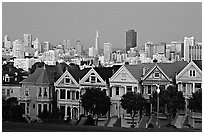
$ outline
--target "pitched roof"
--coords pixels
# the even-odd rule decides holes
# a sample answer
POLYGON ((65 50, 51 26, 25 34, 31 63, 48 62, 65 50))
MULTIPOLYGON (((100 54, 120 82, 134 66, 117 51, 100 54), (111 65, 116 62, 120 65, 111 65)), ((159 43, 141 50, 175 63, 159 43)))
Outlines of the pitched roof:
POLYGON ((45 68, 43 67, 41 68, 37 68, 34 73, 29 76, 28 77, 28 78, 23 80, 22 82, 21 80, 21 83, 25 83, 40 84, 54 84, 54 79, 46 67, 45 68))
POLYGON ((143 74, 143 68, 145 68, 145 73, 155 65, 155 63, 140 63, 142 64, 130 65, 125 65, 125 66, 134 77, 138 80, 140 80, 143 74))
POLYGON ((177 74, 182 71, 182 70, 186 65, 187 67, 188 62, 186 61, 177 61, 173 63, 157 63, 157 64, 162 70, 169 78, 174 78, 176 74, 177 74))
POLYGON ((201 71, 202 71, 202 61, 200 60, 193 60, 194 63, 198 66, 201 71))
POLYGON ((91 68, 86 68, 82 70, 69 70, 70 73, 77 82, 79 82, 79 79, 83 78, 83 76, 85 76, 91 68))
POLYGON ((115 72, 119 69, 121 65, 120 66, 106 67, 98 67, 94 68, 95 70, 100 76, 104 81, 108 81, 110 77, 111 78, 115 72))

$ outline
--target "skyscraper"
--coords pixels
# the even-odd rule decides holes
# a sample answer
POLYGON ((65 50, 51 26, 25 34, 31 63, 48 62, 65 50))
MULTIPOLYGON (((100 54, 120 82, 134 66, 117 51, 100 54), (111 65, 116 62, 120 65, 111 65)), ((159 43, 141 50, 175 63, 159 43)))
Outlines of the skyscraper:
POLYGON ((137 47, 137 32, 136 32, 133 30, 128 30, 126 33, 126 52, 130 50, 130 48, 137 47))
POLYGON ((112 44, 110 43, 104 43, 104 60, 105 62, 109 62, 111 58, 112 48, 112 44))
POLYGON ((184 37, 184 61, 190 61, 189 50, 189 46, 194 46, 195 44, 195 38, 193 37, 184 37))
POLYGON ((5 35, 4 38, 4 46, 6 49, 10 49, 11 47, 11 41, 9 39, 8 35, 5 35))
POLYGON ((27 47, 32 47, 32 35, 30 34, 24 34, 23 38, 24 46, 27 47))
POLYGON ((80 56, 82 55, 82 53, 83 49, 79 39, 78 39, 76 43, 76 54, 80 56))
POLYGON ((99 51, 99 40, 98 29, 96 33, 95 47, 95 56, 97 56, 99 51))

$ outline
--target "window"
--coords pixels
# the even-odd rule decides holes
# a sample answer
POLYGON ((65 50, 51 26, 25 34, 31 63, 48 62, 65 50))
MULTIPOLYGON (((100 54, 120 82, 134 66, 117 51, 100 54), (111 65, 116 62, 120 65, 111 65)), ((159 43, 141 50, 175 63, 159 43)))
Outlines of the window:
POLYGON ((9 82, 10 80, 9 75, 7 73, 5 76, 5 82, 9 82))
POLYGON ((91 76, 91 83, 95 83, 96 76, 95 78, 95 76, 91 76))
POLYGON ((183 93, 186 93, 186 83, 183 83, 182 86, 183 88, 182 89, 183 93))
POLYGON ((70 78, 67 76, 63 79, 65 80, 64 83, 66 84, 70 84, 71 82, 70 78))
POLYGON ((27 85, 25 88, 25 96, 29 96, 29 89, 27 85))
POLYGON ((33 104, 33 109, 35 109, 35 104, 33 104))
POLYGON ((52 110, 52 104, 49 104, 49 111, 51 114, 52 110))
POLYGON ((159 72, 155 72, 154 74, 154 78, 159 78, 160 76, 159 72))
POLYGON ((49 87, 49 97, 52 97, 52 87, 49 87))
POLYGON ((60 89, 60 99, 65 99, 65 89, 60 89))
POLYGON ((72 100, 75 100, 75 96, 76 92, 72 91, 72 100))
POLYGON ((29 103, 27 103, 26 112, 27 113, 29 114, 29 103))
POLYGON ((40 114, 42 110, 41 105, 42 104, 38 104, 38 116, 40 114))
POLYGON ((71 91, 67 90, 67 99, 70 99, 70 92, 71 91))
POLYGON ((122 73, 121 76, 122 76, 121 80, 126 80, 126 73, 122 73))
POLYGON ((201 86, 201 83, 195 83, 195 88, 199 88, 200 90, 201 86))
POLYGON ((42 88, 40 86, 39 89, 38 97, 42 97, 42 88))
POLYGON ((11 93, 13 93, 13 89, 11 89, 11 93))
POLYGON ((2 89, 2 95, 5 95, 5 89, 2 89))
POLYGON ((76 91, 76 98, 78 101, 79 97, 79 91, 76 91))
POLYGON ((127 86, 126 89, 127 87, 127 92, 132 92, 132 86, 127 86))
POLYGON ((96 77, 94 73, 91 73, 90 77, 90 81, 91 83, 95 83, 96 81, 96 77))
POLYGON ((7 92, 7 96, 10 96, 10 90, 8 88, 7 92))
POLYGON ((116 95, 119 95, 119 87, 116 87, 116 95))
POLYGON ((43 111, 47 111, 47 104, 44 104, 43 107, 43 111))
POLYGON ((148 85, 148 90, 147 94, 151 94, 151 85, 148 85))
POLYGON ((42 96, 47 97, 47 89, 48 88, 44 87, 44 95, 42 96))
POLYGON ((190 76, 194 76, 192 77, 196 76, 196 71, 194 70, 190 70, 190 76))

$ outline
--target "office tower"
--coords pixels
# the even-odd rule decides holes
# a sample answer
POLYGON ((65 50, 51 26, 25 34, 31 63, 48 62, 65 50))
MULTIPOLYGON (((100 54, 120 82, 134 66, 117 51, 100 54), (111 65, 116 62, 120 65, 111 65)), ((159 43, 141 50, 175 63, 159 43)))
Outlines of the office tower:
POLYGON ((138 47, 137 46, 137 32, 136 32, 133 30, 128 30, 126 33, 126 52, 130 50, 130 48, 138 47))
POLYGON ((197 43, 193 46, 189 46, 189 61, 194 60, 202 60, 202 43, 197 43))
POLYGON ((83 46, 81 44, 80 40, 78 39, 76 43, 76 54, 79 56, 81 56, 83 51, 83 46))
POLYGON ((48 51, 52 49, 52 46, 50 42, 46 41, 42 44, 42 52, 44 52, 48 51))
POLYGON ((40 46, 41 48, 39 41, 37 37, 33 42, 33 46, 35 50, 40 51, 41 50, 40 46))
POLYGON ((184 61, 190 61, 190 57, 189 54, 190 56, 189 51, 189 46, 194 46, 195 44, 195 38, 193 37, 184 37, 184 61))
POLYGON ((95 47, 95 56, 98 56, 99 52, 99 38, 98 29, 96 33, 95 47))
POLYGON ((33 47, 32 44, 32 35, 30 34, 24 34, 23 38, 24 46, 27 47, 33 47))
POLYGON ((13 57, 20 58, 24 58, 24 48, 25 50, 24 45, 21 40, 15 40, 13 43, 13 50, 12 48, 13 53, 13 57))
POLYGON ((95 56, 94 52, 95 54, 95 49, 96 48, 92 47, 90 48, 89 49, 89 57, 94 57, 95 56))
POLYGON ((176 60, 181 60, 184 56, 184 43, 182 42, 172 41, 171 44, 171 49, 170 50, 171 54, 174 54, 174 57, 177 58, 179 58, 174 60, 178 61, 176 60))
POLYGON ((162 42, 158 44, 154 44, 150 42, 146 42, 148 43, 145 43, 145 50, 147 54, 147 57, 153 58, 153 55, 158 54, 164 54, 166 57, 166 43, 164 42, 162 42))
POLYGON ((68 40, 63 40, 63 45, 64 49, 66 49, 70 48, 70 41, 68 40))
POLYGON ((109 62, 111 58, 112 48, 112 44, 110 43, 104 43, 104 62, 109 62))
POLYGON ((152 42, 148 42, 146 43, 145 44, 145 51, 147 55, 147 57, 152 58, 153 52, 153 46, 152 48, 153 44, 152 42))
POLYGON ((11 46, 11 41, 9 39, 8 35, 5 35, 4 38, 4 48, 9 49, 13 46, 11 46))

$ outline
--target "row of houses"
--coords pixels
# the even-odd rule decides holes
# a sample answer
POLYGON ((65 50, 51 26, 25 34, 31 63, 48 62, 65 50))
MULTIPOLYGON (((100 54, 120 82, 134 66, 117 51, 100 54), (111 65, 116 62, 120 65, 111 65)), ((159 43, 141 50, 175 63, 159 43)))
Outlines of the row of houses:
MULTIPOLYGON (((187 100, 195 92, 199 89, 201 89, 202 81, 202 61, 194 61, 188 62, 182 61, 178 61, 173 63, 148 63, 133 65, 127 65, 108 67, 98 67, 86 68, 82 70, 78 69, 69 69, 68 67, 63 71, 57 71, 53 74, 53 70, 46 66, 40 67, 35 70, 35 72, 30 75, 25 79, 20 82, 21 87, 16 89, 19 91, 15 91, 15 97, 17 97, 20 105, 22 105, 25 109, 25 114, 29 115, 32 119, 36 119, 39 114, 46 110, 47 111, 51 112, 55 106, 59 108, 63 113, 65 121, 68 118, 74 119, 78 119, 81 114, 85 114, 86 112, 81 106, 80 96, 85 93, 85 88, 92 87, 100 88, 102 90, 111 98, 110 117, 120 117, 125 118, 129 116, 124 109, 120 106, 120 100, 123 94, 125 94, 130 91, 142 93, 145 99, 149 99, 150 96, 157 88, 156 84, 160 86, 160 88, 166 88, 170 85, 176 85, 179 91, 182 91, 184 96, 187 100)), ((12 89, 6 87, 9 85, 3 84, 2 91, 3 96, 8 92, 7 90, 12 89)), ((3 78, 8 74, 3 73, 3 78)), ((11 92, 9 95, 12 96, 11 92)))

